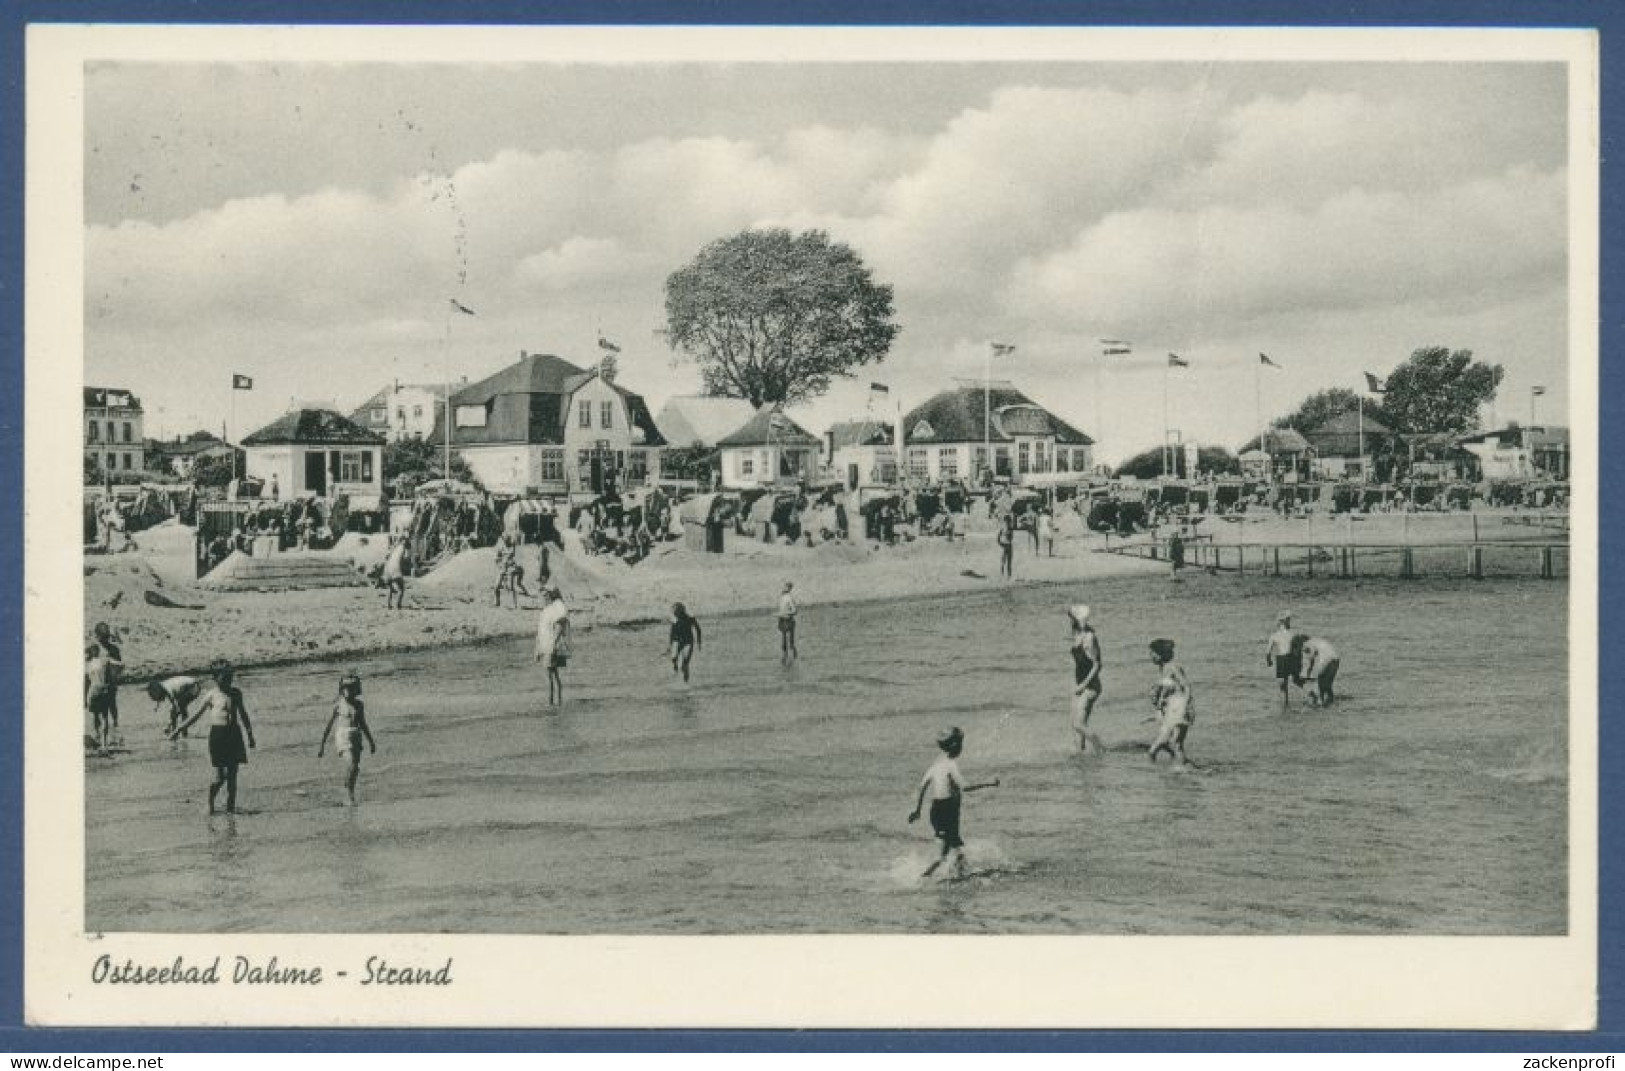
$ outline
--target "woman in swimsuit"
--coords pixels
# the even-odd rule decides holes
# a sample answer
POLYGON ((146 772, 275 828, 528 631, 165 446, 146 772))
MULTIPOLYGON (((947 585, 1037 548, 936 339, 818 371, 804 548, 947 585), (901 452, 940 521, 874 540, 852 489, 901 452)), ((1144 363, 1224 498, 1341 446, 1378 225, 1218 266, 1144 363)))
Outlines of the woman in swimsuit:
POLYGON ((1076 736, 1080 750, 1087 755, 1101 748, 1098 737, 1089 731, 1089 721, 1092 711, 1102 692, 1100 674, 1102 661, 1098 635, 1088 622, 1090 609, 1087 605, 1077 604, 1068 608, 1067 614, 1071 627, 1071 642, 1070 651, 1074 666, 1074 689, 1072 695, 1072 729, 1076 736))

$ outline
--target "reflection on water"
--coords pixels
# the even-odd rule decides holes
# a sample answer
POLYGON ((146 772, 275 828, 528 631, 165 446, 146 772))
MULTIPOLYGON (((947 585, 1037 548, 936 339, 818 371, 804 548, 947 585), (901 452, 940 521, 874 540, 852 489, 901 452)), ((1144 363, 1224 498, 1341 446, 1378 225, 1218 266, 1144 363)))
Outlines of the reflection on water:
POLYGON ((687 688, 660 653, 662 630, 598 630, 580 638, 563 710, 546 710, 546 683, 521 641, 359 661, 379 753, 364 756, 357 808, 343 807, 343 760, 313 756, 341 668, 308 665, 241 675, 262 745, 241 773, 242 816, 203 817, 206 750, 158 743, 88 769, 87 924, 91 929, 177 931, 1140 933, 1559 933, 1566 925, 1565 591, 1559 584, 1325 584, 1198 577, 1179 585, 1137 580, 1088 584, 1087 591, 1026 587, 898 604, 806 608, 800 630, 801 661, 782 667, 772 618, 711 620, 687 688), (966 775, 1003 781, 966 802, 965 830, 978 876, 948 884, 917 880, 935 853, 927 824, 904 821, 938 729, 952 723, 967 731, 966 775), (1261 652, 1275 610, 1286 605, 1345 652, 1336 709, 1279 711, 1261 652), (1151 671, 1143 647, 1153 635, 1172 635, 1200 696, 1188 773, 1146 762, 1151 671), (1087 759, 1071 754, 1063 605, 1087 595, 1105 644, 1104 695, 1094 717, 1107 751, 1087 759))

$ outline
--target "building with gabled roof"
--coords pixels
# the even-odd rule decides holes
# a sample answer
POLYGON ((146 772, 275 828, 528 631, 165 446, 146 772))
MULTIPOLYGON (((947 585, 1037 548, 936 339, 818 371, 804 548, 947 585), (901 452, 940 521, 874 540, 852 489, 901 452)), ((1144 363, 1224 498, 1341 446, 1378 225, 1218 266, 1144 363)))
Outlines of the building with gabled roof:
MULTIPOLYGON (((603 378, 602 365, 586 369, 555 355, 521 352, 518 361, 492 375, 457 390, 451 398, 452 421, 451 444, 486 488, 503 493, 524 494, 604 493, 640 484, 659 472, 659 455, 666 442, 641 396, 603 378)), ((444 415, 437 420, 431 442, 444 444, 444 415)))
POLYGON ((383 495, 382 450, 385 438, 358 425, 342 414, 327 408, 301 407, 292 410, 242 439, 246 475, 264 480, 267 494, 282 498, 349 496, 355 508, 376 508, 383 495))
POLYGON ((390 442, 429 437, 434 433, 439 410, 443 407, 447 385, 403 384, 397 380, 371 396, 350 414, 350 419, 367 430, 385 436, 390 442))
POLYGON ((910 479, 936 481, 961 480, 985 482, 996 476, 1019 484, 1026 475, 1092 472, 1094 438, 1040 405, 1010 383, 992 382, 985 385, 964 385, 936 394, 903 417, 904 455, 903 475, 910 479))
POLYGON ((140 472, 145 466, 144 441, 144 413, 140 400, 129 390, 118 388, 84 387, 83 392, 83 445, 85 456, 94 460, 103 473, 109 476, 116 472, 140 472))
POLYGON ((718 440, 722 486, 726 488, 744 488, 773 484, 783 481, 804 481, 816 475, 820 440, 775 406, 765 405, 755 411, 743 425, 718 440))
POLYGON ((833 423, 825 432, 826 463, 833 474, 842 480, 849 490, 864 485, 893 484, 897 478, 897 463, 893 427, 887 420, 869 419, 833 423))

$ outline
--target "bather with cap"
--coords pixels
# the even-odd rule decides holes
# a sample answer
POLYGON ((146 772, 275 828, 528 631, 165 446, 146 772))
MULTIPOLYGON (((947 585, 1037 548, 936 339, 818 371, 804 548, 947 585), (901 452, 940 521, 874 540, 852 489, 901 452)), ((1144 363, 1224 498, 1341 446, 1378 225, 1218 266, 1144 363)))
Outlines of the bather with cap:
POLYGON ((1101 674, 1102 658, 1098 634, 1089 623, 1092 608, 1080 602, 1069 606, 1066 612, 1071 625, 1071 642, 1069 651, 1074 667, 1071 713, 1071 728, 1077 739, 1079 749, 1086 754, 1101 748, 1097 737, 1089 731, 1089 721, 1094 707, 1102 693, 1101 674))

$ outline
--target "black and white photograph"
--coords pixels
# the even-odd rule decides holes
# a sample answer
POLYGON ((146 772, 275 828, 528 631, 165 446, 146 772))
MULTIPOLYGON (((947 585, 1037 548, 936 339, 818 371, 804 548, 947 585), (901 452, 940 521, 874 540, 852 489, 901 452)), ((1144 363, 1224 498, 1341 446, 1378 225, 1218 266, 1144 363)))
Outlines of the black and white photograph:
POLYGON ((692 1020, 842 1025, 881 1015, 900 1025, 1333 1025, 1582 1026, 1594 1012, 1595 851, 1596 121, 1594 43, 1585 33, 503 30, 87 29, 35 38, 66 120, 28 176, 51 196, 30 239, 29 600, 52 624, 29 632, 29 823, 30 941, 70 982, 29 988, 43 1020, 235 1021, 396 1023, 416 1003, 549 974, 554 1003, 487 1002, 492 1025, 692 1020), (665 1002, 614 992, 605 979, 761 946, 831 1006, 802 1007, 798 981, 662 982, 665 1002), (1165 1006, 1188 980, 1263 992, 1165 1006), (1072 1002, 1115 983, 1130 1011, 1072 1002), (474 955, 531 961, 506 980, 474 955), (1276 968, 1226 973, 1263 945, 1276 968), (931 1010, 886 1012, 889 985, 931 1010), (61 689, 81 691, 79 746, 61 689), (546 948, 593 963, 573 979, 546 948))

